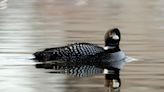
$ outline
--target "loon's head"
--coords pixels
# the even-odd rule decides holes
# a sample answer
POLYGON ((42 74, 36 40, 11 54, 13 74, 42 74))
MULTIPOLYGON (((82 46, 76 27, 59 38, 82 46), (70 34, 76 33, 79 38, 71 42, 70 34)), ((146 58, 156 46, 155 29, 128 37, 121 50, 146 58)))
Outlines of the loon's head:
POLYGON ((119 43, 121 39, 121 34, 118 28, 114 28, 110 30, 108 30, 105 34, 105 44, 106 50, 108 48, 109 49, 110 48, 118 50, 120 50, 119 47, 119 43))

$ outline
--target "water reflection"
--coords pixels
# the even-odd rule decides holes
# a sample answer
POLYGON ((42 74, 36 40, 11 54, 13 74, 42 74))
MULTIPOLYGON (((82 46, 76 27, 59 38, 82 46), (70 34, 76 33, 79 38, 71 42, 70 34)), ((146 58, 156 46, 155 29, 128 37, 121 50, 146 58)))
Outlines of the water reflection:
POLYGON ((88 0, 76 0, 75 3, 75 5, 79 6, 83 6, 88 4, 88 0))
POLYGON ((6 9, 8 4, 7 5, 8 0, 0 0, 0 11, 2 9, 6 9))
POLYGON ((71 64, 73 65, 69 64, 58 64, 60 63, 50 64, 46 63, 44 64, 36 64, 36 68, 43 68, 48 69, 52 69, 54 70, 50 70, 49 73, 62 73, 70 75, 73 77, 86 77, 93 76, 99 74, 103 72, 103 69, 99 68, 95 66, 83 65, 77 65, 73 64, 75 65, 71 64))
MULTIPOLYGON (((98 59, 97 57, 97 62, 95 58, 94 60, 96 63, 90 63, 89 62, 87 59, 86 62, 82 63, 75 63, 69 62, 71 63, 67 62, 61 63, 61 61, 45 62, 41 64, 36 64, 36 66, 34 67, 38 68, 51 69, 47 72, 49 73, 60 74, 64 74, 74 77, 82 77, 80 78, 86 77, 90 77, 102 74, 103 72, 105 75, 105 83, 104 85, 107 89, 107 91, 112 92, 120 92, 121 82, 120 78, 118 77, 120 76, 119 73, 119 68, 118 70, 114 68, 110 68, 110 70, 105 69, 105 72, 104 69, 104 64, 102 67, 102 64, 98 63, 97 63, 99 61, 99 60, 104 61, 100 59, 105 59, 104 58, 98 59), (88 63, 86 63, 87 61, 88 63)), ((94 59, 90 59, 88 60, 92 60, 94 59)), ((90 58, 92 58, 91 56, 90 58)))

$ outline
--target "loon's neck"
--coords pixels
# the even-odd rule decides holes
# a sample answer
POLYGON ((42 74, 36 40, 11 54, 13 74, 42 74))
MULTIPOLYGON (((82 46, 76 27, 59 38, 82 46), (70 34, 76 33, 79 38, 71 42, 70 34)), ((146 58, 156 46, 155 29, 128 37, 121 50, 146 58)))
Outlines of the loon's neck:
POLYGON ((121 51, 119 47, 120 46, 106 46, 105 45, 104 50, 110 53, 112 53, 116 52, 121 51))

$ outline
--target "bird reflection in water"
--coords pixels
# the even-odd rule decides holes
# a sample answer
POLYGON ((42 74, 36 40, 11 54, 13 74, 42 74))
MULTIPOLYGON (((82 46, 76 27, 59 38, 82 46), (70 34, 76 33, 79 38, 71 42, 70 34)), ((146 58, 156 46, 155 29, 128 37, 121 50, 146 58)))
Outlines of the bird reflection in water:
MULTIPOLYGON (((119 70, 118 70, 114 68, 106 69, 102 68, 106 65, 100 66, 101 65, 97 65, 101 63, 99 63, 97 64, 96 60, 94 58, 95 62, 94 65, 92 62, 92 65, 88 63, 89 64, 85 63, 86 64, 76 63, 60 62, 60 63, 57 61, 49 62, 45 62, 41 64, 36 64, 36 68, 52 69, 47 73, 55 73, 53 74, 58 73, 56 74, 60 73, 75 77, 81 77, 79 78, 88 77, 94 76, 100 74, 105 74, 105 87, 106 87, 108 92, 120 92, 121 82, 119 75, 119 70)), ((89 61, 87 60, 86 60, 87 62, 89 61)), ((96 59, 99 60, 101 59, 96 59)), ((90 60, 92 60, 91 58, 90 60)))
POLYGON ((57 63, 53 64, 48 64, 49 63, 45 64, 36 64, 36 68, 41 68, 50 69, 54 69, 49 72, 50 73, 64 73, 74 77, 88 77, 93 76, 99 74, 103 72, 103 69, 99 68, 95 66, 83 65, 79 65, 65 64, 61 64, 57 63))

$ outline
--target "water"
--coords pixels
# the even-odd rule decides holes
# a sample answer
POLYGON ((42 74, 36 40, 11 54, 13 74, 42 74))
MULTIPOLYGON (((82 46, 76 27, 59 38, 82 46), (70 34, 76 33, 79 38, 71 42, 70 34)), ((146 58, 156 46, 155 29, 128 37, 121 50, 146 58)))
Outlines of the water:
POLYGON ((163 45, 164 38, 163 33, 164 33, 163 29, 164 18, 163 20, 164 12, 164 1, 160 0, 113 0, 8 0, 8 2, 0 6, 0 60, 0 86, 1 84, 0 91, 3 92, 23 91, 26 92, 43 92, 47 91, 52 92, 96 92, 102 92, 107 90, 104 87, 104 74, 99 74, 94 76, 82 78, 76 78, 63 74, 56 74, 46 73, 50 70, 40 69, 36 69, 33 61, 29 60, 29 58, 34 57, 31 54, 39 49, 47 48, 48 47, 61 46, 69 43, 78 42, 89 42, 98 44, 103 46, 103 38, 104 34, 107 30, 111 28, 116 27, 120 28, 122 35, 121 48, 125 51, 127 55, 140 59, 140 61, 127 64, 121 72, 122 85, 121 92, 136 92, 140 91, 157 92, 163 92, 164 88, 163 65, 163 57, 164 43, 163 45))

